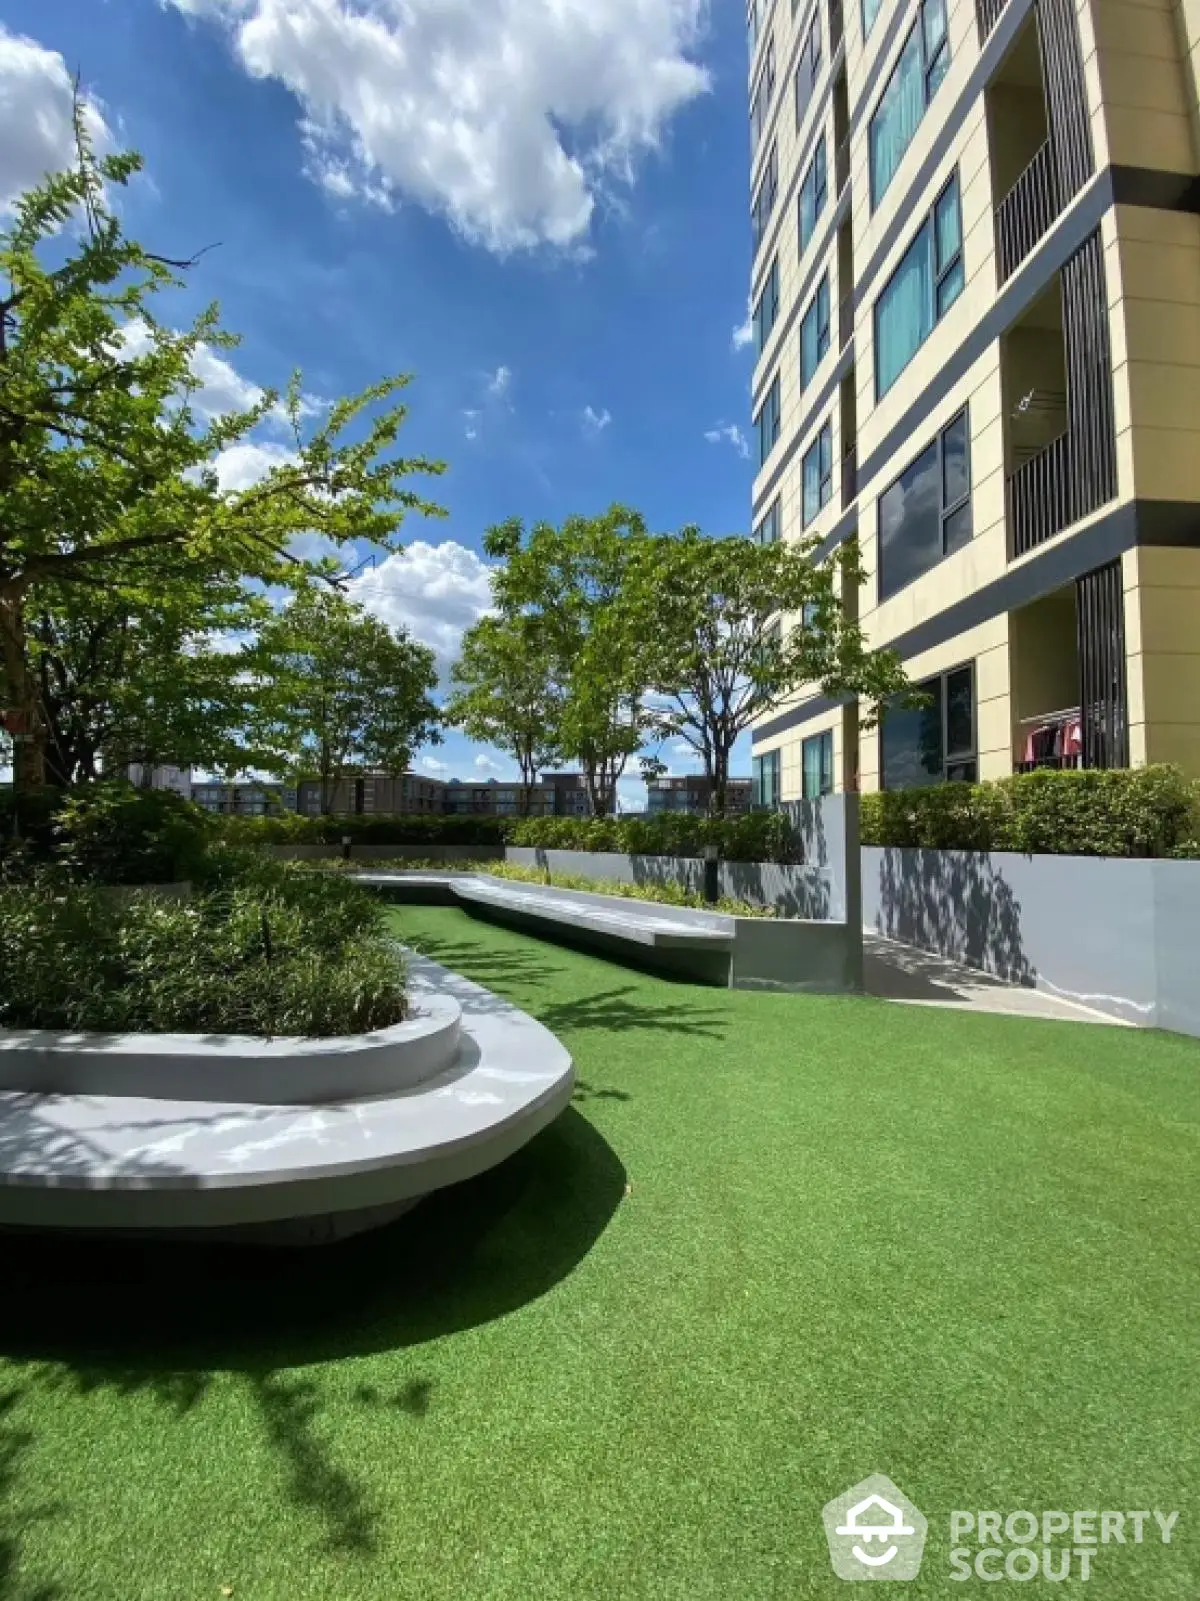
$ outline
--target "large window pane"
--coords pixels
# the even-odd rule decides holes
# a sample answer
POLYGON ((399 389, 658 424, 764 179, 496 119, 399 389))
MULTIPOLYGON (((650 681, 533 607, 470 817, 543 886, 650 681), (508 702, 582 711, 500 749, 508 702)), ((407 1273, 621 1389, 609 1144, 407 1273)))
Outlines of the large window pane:
POLYGON ((802 744, 802 798, 812 800, 833 792, 833 731, 826 731, 818 735, 805 739, 802 744))
POLYGON ((876 304, 875 323, 876 386, 879 398, 887 392, 929 334, 933 315, 933 273, 930 228, 927 222, 916 237, 876 304))
POLYGON ((940 735, 940 680, 930 686, 936 698, 933 705, 920 708, 893 707, 884 714, 880 730, 883 787, 888 790, 922 787, 942 781, 943 775, 940 735))
POLYGON ((879 505, 880 576, 879 591, 881 599, 899 590, 933 566, 942 557, 941 508, 938 478, 938 449, 935 441, 882 496, 879 505))
POLYGON ((961 226, 958 187, 957 182, 952 181, 938 198, 935 208, 936 271, 943 274, 961 250, 961 226))
POLYGON ((946 675, 946 750, 948 758, 973 754, 975 748, 974 725, 973 675, 971 667, 964 667, 946 675))
POLYGON ((870 124, 869 137, 870 185, 873 210, 879 204, 924 114, 926 107, 921 35, 919 27, 913 27, 870 124))
POLYGON ((945 508, 953 507, 966 496, 969 490, 970 478, 968 448, 968 414, 964 411, 945 428, 942 435, 942 454, 943 468, 942 503, 945 508))
POLYGON ((870 33, 881 8, 882 0, 862 0, 862 29, 864 40, 870 33))

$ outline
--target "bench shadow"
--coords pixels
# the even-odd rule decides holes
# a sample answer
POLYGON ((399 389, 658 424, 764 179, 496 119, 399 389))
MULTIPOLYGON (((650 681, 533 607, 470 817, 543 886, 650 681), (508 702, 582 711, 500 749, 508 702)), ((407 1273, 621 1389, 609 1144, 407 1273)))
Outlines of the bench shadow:
POLYGON ((189 1373, 229 1371, 259 1374, 413 1346, 492 1322, 543 1296, 572 1272, 604 1231, 625 1192, 625 1171, 615 1152, 587 1120, 570 1108, 531 1143, 500 1166, 464 1184, 437 1192, 395 1223, 333 1245, 303 1249, 61 1235, 42 1231, 14 1231, 2 1237, 5 1287, 0 1306, 0 1354, 19 1360, 45 1360, 111 1380, 152 1383, 186 1398, 189 1373))

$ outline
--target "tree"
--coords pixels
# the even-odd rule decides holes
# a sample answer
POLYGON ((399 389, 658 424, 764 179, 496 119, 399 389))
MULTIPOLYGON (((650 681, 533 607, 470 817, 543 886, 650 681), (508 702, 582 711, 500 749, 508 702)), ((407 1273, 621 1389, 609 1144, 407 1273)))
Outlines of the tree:
POLYGON ((299 374, 295 374, 282 407, 293 437, 292 452, 249 488, 221 488, 218 457, 279 409, 279 395, 268 390, 253 407, 204 422, 191 404, 199 384, 192 363, 202 344, 226 350, 238 341, 220 328, 212 306, 183 333, 173 332, 154 315, 158 296, 181 284, 200 258, 168 259, 127 238, 105 199, 108 188, 125 185, 142 164, 133 152, 94 157, 80 104, 76 105, 77 164, 23 194, 0 238, 0 699, 25 732, 17 748, 17 786, 28 790, 45 782, 48 728, 31 647, 32 626, 45 591, 89 588, 152 606, 196 560, 231 578, 279 583, 304 566, 288 547, 296 534, 318 532, 337 544, 359 539, 392 551, 405 512, 442 513, 406 485, 411 474, 444 471, 441 463, 390 454, 407 411, 394 399, 410 380, 403 376, 385 379, 333 405, 307 437, 299 374), (64 242, 63 230, 76 218, 83 218, 82 237, 64 242))
POLYGON ((813 561, 817 540, 761 545, 745 537, 709 538, 692 526, 640 542, 625 598, 631 627, 653 645, 648 679, 658 698, 655 714, 657 736, 682 738, 699 755, 710 783, 713 811, 724 813, 731 751, 739 736, 770 707, 808 682, 832 696, 857 696, 868 703, 867 725, 887 698, 904 690, 908 680, 893 652, 869 650, 859 625, 847 615, 840 596, 843 584, 857 586, 862 576, 856 545, 848 541, 820 566, 813 561))
POLYGON ((338 780, 357 772, 375 768, 394 776, 405 771, 418 745, 439 742, 438 711, 430 697, 438 679, 433 651, 383 623, 337 593, 311 584, 300 589, 290 603, 264 623, 242 661, 253 690, 252 742, 254 764, 277 777, 317 776, 321 783, 321 811, 330 813, 338 780))
POLYGON ((593 815, 611 806, 618 780, 652 725, 646 705, 645 640, 630 625, 625 598, 628 571, 638 546, 647 537, 644 522, 637 513, 616 504, 599 517, 570 516, 559 528, 541 521, 528 531, 515 519, 487 530, 484 551, 503 562, 492 582, 501 616, 531 618, 540 629, 562 697, 558 725, 560 753, 580 763, 593 815))
POLYGON ((146 773, 160 763, 221 769, 242 766, 241 746, 248 717, 247 693, 237 654, 221 637, 251 630, 267 604, 232 580, 216 581, 199 569, 189 575, 182 567, 175 582, 153 605, 80 585, 40 589, 38 607, 29 613, 29 654, 46 733, 47 780, 63 788, 96 779, 100 766, 110 775, 138 762, 146 773))
POLYGON ((563 699, 544 632, 537 619, 520 614, 509 617, 485 616, 464 635, 461 655, 451 671, 454 690, 442 709, 446 722, 462 728, 469 738, 510 752, 518 763, 522 782, 520 809, 523 816, 528 810, 530 789, 541 769, 559 760, 559 731, 563 699))

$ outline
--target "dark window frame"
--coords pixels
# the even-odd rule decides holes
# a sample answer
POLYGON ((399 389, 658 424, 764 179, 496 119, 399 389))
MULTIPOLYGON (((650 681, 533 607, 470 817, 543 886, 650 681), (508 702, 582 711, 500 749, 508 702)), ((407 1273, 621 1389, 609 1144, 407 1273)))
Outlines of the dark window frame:
POLYGON ((759 468, 763 468, 779 440, 781 429, 781 407, 780 376, 777 371, 766 392, 762 405, 754 418, 754 428, 758 438, 759 454, 759 468), (763 423, 770 413, 773 420, 771 443, 764 450, 763 441, 763 423))
POLYGON ((752 755, 752 802, 754 806, 769 809, 778 807, 781 800, 781 752, 777 749, 760 755, 752 755))
POLYGON ((829 274, 827 269, 802 316, 799 336, 800 354, 800 381, 801 393, 811 382, 830 347, 830 297, 829 274), (812 318, 816 328, 815 357, 812 370, 805 373, 805 329, 812 318))
POLYGON ((773 33, 769 39, 751 97, 750 110, 750 133, 752 154, 756 151, 764 131, 773 99, 776 82, 776 58, 775 41, 773 33))
POLYGON ((870 214, 874 214, 887 192, 916 136, 916 132, 927 113, 938 88, 949 70, 950 60, 948 5, 945 0, 921 0, 915 20, 906 34, 891 71, 881 89, 867 122, 868 181, 867 185, 870 214), (924 108, 910 139, 882 190, 876 192, 873 130, 881 109, 891 90, 915 32, 920 37, 921 73, 924 108), (946 25, 941 41, 931 57, 926 22, 927 8, 940 3, 946 25), (945 64, 941 76, 930 86, 940 61, 945 64))
POLYGON ((973 540, 973 479, 969 404, 962 407, 941 427, 933 440, 909 460, 877 497, 876 508, 876 599, 878 604, 897 595, 932 571, 943 561, 973 540), (894 587, 884 588, 883 504, 886 498, 931 450, 935 451, 939 498, 939 522, 941 538, 941 555, 927 567, 894 587), (955 500, 947 505, 945 473, 945 436, 960 422, 965 423, 965 442, 966 490, 955 500), (971 511, 971 531, 966 540, 949 550, 947 539, 947 525, 964 507, 971 511))
MULTIPOLYGON (((930 783, 963 782, 977 782, 979 757, 978 686, 975 657, 959 662, 915 685, 917 691, 928 691, 936 684, 939 703, 942 777, 932 779, 930 783), (971 680, 971 735, 970 750, 950 753, 948 749, 948 679, 964 671, 969 671, 971 680), (951 775, 951 768, 971 768, 971 773, 951 775)), ((884 742, 887 711, 880 719, 878 735, 879 783, 881 790, 887 788, 884 742)))
POLYGON ((808 449, 804 453, 801 464, 801 495, 802 527, 808 527, 819 515, 832 498, 833 482, 832 421, 827 418, 814 437, 808 449), (811 514, 805 502, 806 465, 814 454, 817 453, 818 478, 818 504, 811 514), (827 469, 825 462, 826 455, 828 459, 827 469))
POLYGON ((817 141, 797 193, 797 224, 798 254, 802 258, 817 232, 817 224, 828 202, 828 170, 825 133, 823 130, 817 141), (811 227, 806 237, 804 228, 804 198, 810 186, 813 197, 811 227))
POLYGON ((781 499, 778 495, 753 530, 751 536, 760 546, 779 542, 781 538, 781 499))
POLYGON ((803 739, 801 747, 801 795, 803 800, 814 800, 833 793, 835 788, 834 767, 833 730, 827 729, 803 739), (807 752, 813 745, 820 745, 819 777, 817 794, 809 794, 807 752))
POLYGON ((965 287, 965 274, 960 183, 957 166, 939 192, 872 304, 872 326, 873 380, 876 405, 884 398, 941 321, 960 297, 965 287), (880 390, 879 343, 879 319, 881 306, 893 283, 922 237, 927 234, 932 264, 930 322, 929 329, 913 350, 907 361, 893 376, 887 390, 880 390), (957 248, 940 269, 938 263, 937 216, 944 200, 954 190, 958 240, 957 248), (956 267, 961 269, 958 287, 952 298, 942 305, 942 290, 951 279, 956 267))
MULTIPOLYGON (((795 125, 798 133, 814 100, 816 88, 823 66, 823 59, 820 4, 813 7, 807 26, 803 30, 794 78, 795 125), (802 73, 806 75, 802 95, 802 73)), ((797 8, 796 0, 793 0, 793 16, 797 8)))
POLYGON ((761 246, 778 197, 779 174, 777 141, 773 141, 751 206, 752 238, 752 254, 756 255, 761 246))
POLYGON ((779 262, 777 254, 773 259, 754 308, 752 321, 756 356, 760 358, 778 319, 780 305, 779 284, 779 262), (770 311, 769 321, 764 319, 764 312, 769 305, 770 311))

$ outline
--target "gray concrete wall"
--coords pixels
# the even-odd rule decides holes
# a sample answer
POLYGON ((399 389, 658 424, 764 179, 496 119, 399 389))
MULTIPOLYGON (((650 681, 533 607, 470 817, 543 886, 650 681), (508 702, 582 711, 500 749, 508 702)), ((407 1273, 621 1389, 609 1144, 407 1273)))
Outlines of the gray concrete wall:
MULTIPOLYGON (((350 858, 355 861, 380 861, 393 860, 426 861, 442 863, 467 863, 503 860, 505 852, 502 846, 432 844, 424 846, 351 845, 350 858)), ((264 847, 270 855, 283 860, 339 860, 343 854, 341 845, 302 844, 298 845, 271 845, 264 847)))
POLYGON ((865 847, 861 852, 863 921, 867 928, 1008 979, 1071 999, 1133 1023, 1200 1035, 1200 863, 865 847))

